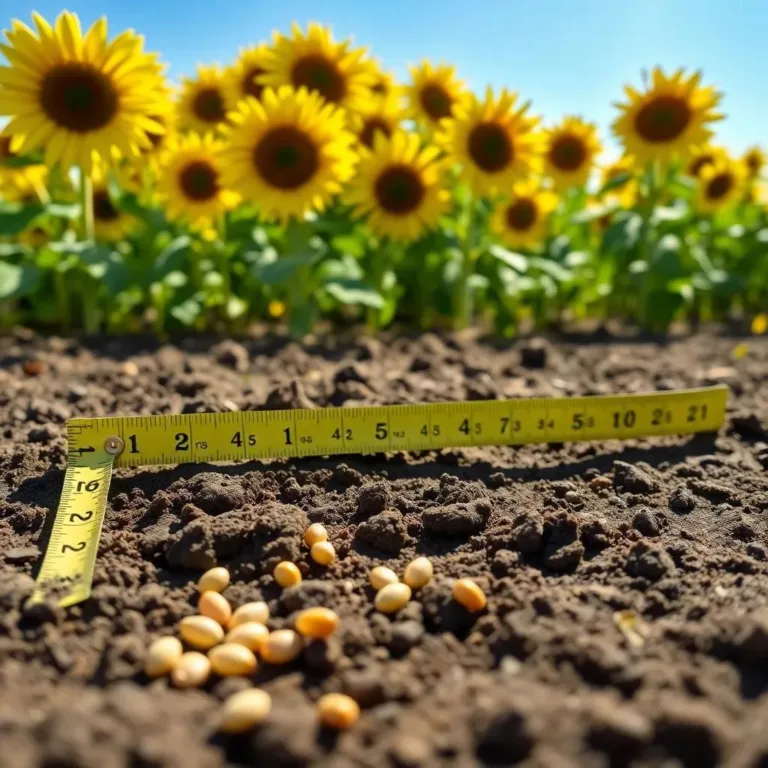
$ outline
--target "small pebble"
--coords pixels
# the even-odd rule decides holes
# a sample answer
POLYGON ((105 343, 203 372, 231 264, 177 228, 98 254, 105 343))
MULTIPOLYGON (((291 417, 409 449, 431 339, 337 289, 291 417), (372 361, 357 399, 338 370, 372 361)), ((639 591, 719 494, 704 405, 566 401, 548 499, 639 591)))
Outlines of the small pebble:
POLYGON ((486 607, 487 599, 482 589, 470 578, 460 578, 454 584, 452 594, 453 598, 467 610, 473 613, 481 611, 486 607))
POLYGON ((174 685, 179 688, 198 687, 204 685, 210 676, 211 664, 208 658, 201 653, 195 651, 191 651, 183 654, 171 672, 171 679, 174 685))
POLYGON ((399 578, 393 570, 385 566, 375 566, 370 572, 369 577, 369 581, 372 587, 377 591, 378 591, 389 584, 395 584, 399 582, 399 578))
POLYGON ((335 549, 331 543, 327 541, 320 541, 312 545, 310 552, 310 555, 315 562, 321 565, 326 566, 333 562, 336 556, 335 549))
POLYGON ((288 561, 282 561, 274 568, 273 575, 279 586, 286 588, 301 583, 302 579, 301 574, 295 563, 288 561))
POLYGON ((210 617, 197 615, 186 617, 180 621, 180 633, 183 640, 190 645, 200 650, 207 650, 221 642, 224 636, 224 632, 220 624, 210 617))
POLYGON ((411 588, 407 584, 399 583, 386 585, 376 593, 374 604, 377 611, 389 614, 397 612, 407 604, 411 598, 412 594, 411 588))
POLYGON ((320 697, 317 702, 317 710, 320 721, 324 726, 339 730, 344 730, 350 728, 360 719, 360 708, 356 701, 347 695, 339 693, 329 693, 320 697))
POLYGON ((224 639, 225 643, 236 643, 242 645, 250 650, 254 652, 260 651, 270 632, 265 625, 257 622, 248 622, 239 624, 229 631, 224 639))
POLYGON ((249 730, 262 723, 268 718, 271 710, 271 697, 267 692, 260 689, 247 689, 236 693, 227 698, 223 705, 221 719, 219 725, 219 730, 226 733, 242 733, 249 730))
POLYGON ((261 624, 266 624, 269 619, 269 608, 266 602, 260 601, 247 603, 235 609, 227 626, 230 630, 241 624, 255 622, 261 624))
POLYGON ((294 631, 290 629, 281 629, 270 633, 263 644, 261 650, 261 655, 264 661, 271 664, 286 664, 296 659, 303 650, 303 643, 301 637, 294 631))
POLYGON ((221 592, 230 584, 230 573, 225 567, 214 567, 204 573, 200 578, 198 582, 198 591, 201 593, 209 591, 217 592, 221 592))
POLYGON ((302 611, 298 616, 295 623, 296 629, 302 635, 314 639, 319 639, 326 638, 335 632, 339 625, 340 620, 338 615, 333 611, 324 607, 311 607, 302 611))
POLYGON ((244 676, 252 674, 256 669, 257 661, 253 652, 242 644, 232 642, 216 646, 207 653, 213 671, 218 675, 223 677, 234 676, 244 676))
POLYGON ((174 637, 163 637, 156 640, 149 646, 145 660, 144 672, 150 677, 159 677, 170 673, 181 657, 183 653, 183 647, 180 641, 174 637))
POLYGON ((232 610, 230 605, 226 598, 218 592, 212 591, 205 591, 200 597, 198 603, 198 610, 201 615, 206 616, 216 621, 223 626, 227 626, 232 617, 232 610))
POLYGON ((311 548, 314 544, 328 540, 328 530, 320 523, 314 523, 307 528, 304 537, 305 543, 311 548))
POLYGON ((404 582, 413 589, 421 588, 428 584, 432 579, 434 572, 433 564, 427 557, 418 557, 408 564, 405 570, 404 577, 404 582))

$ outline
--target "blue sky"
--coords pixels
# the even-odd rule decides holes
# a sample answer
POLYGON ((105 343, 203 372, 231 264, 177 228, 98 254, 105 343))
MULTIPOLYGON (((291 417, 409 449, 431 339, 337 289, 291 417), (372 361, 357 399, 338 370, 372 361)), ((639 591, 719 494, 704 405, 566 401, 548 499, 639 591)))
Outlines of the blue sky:
POLYGON ((680 66, 704 69, 705 80, 725 92, 723 107, 729 118, 718 127, 720 140, 738 152, 755 141, 768 146, 768 46, 764 45, 768 22, 768 0, 378 0, 311 0, 133 0, 72 0, 68 6, 46 0, 31 5, 20 0, 4 0, 0 14, 0 26, 6 27, 12 16, 27 20, 34 8, 50 19, 64 7, 77 12, 86 25, 101 14, 108 17, 112 34, 130 26, 145 34, 148 49, 161 51, 173 77, 192 72, 196 62, 230 62, 238 48, 269 37, 273 29, 287 30, 292 22, 314 20, 331 24, 337 37, 353 36, 403 77, 408 65, 424 57, 456 63, 461 74, 476 91, 488 84, 516 89, 550 122, 573 112, 597 121, 605 138, 615 113, 610 103, 620 97, 623 82, 640 84, 640 70, 659 64, 671 69, 680 66))

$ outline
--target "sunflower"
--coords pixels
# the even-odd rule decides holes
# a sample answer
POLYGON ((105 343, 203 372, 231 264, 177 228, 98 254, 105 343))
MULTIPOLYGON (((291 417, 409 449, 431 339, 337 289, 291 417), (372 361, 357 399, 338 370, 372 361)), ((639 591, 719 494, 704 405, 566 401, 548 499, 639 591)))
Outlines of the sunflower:
POLYGON ((157 188, 158 195, 165 201, 169 218, 186 220, 191 226, 197 228, 210 226, 214 219, 237 204, 239 196, 226 188, 222 182, 222 144, 210 134, 203 136, 194 133, 177 138, 164 153, 157 188))
POLYGON ((138 219, 120 210, 112 200, 107 185, 103 183, 95 183, 93 189, 94 232, 97 241, 118 241, 123 239, 138 227, 140 223, 138 219))
POLYGON ((597 135, 596 127, 578 117, 565 117, 562 122, 545 132, 544 141, 544 149, 545 171, 553 180, 557 189, 583 186, 588 180, 592 165, 601 148, 597 135))
POLYGON ((707 165, 711 165, 719 159, 727 157, 727 154, 724 148, 711 145, 707 145, 702 147, 696 147, 692 149, 690 157, 686 167, 686 173, 693 178, 700 178, 702 171, 707 165))
POLYGON ((440 151, 436 146, 421 147, 418 134, 399 131, 389 138, 377 134, 372 151, 363 147, 357 173, 348 190, 347 199, 355 208, 355 216, 367 216, 372 230, 380 236, 399 241, 414 241, 429 229, 435 227, 441 214, 448 208, 448 194, 442 186, 443 164, 438 158, 440 151))
POLYGON ((266 72, 260 81, 265 85, 278 88, 287 84, 298 90, 303 87, 316 92, 329 103, 351 109, 369 97, 369 88, 374 82, 372 65, 365 58, 365 49, 350 47, 350 41, 335 42, 329 29, 314 23, 310 23, 305 34, 299 25, 293 24, 292 37, 287 37, 275 32, 272 48, 268 49, 265 61, 266 72))
POLYGON ((19 156, 15 148, 21 143, 19 141, 7 136, 0 135, 0 193, 5 199, 17 201, 24 199, 46 199, 48 195, 45 186, 48 171, 44 164, 15 167, 6 161, 19 156))
POLYGON ((742 160, 748 171, 750 178, 757 178, 760 174, 767 161, 766 155, 760 146, 752 146, 743 155, 742 160))
POLYGON ((369 87, 369 91, 372 98, 376 100, 380 99, 387 101, 392 100, 398 103, 402 95, 402 87, 396 81, 395 77, 389 72, 384 72, 376 61, 372 65, 373 76, 369 87))
POLYGON ((614 187, 603 195, 606 199, 617 201, 622 208, 630 208, 637 202, 639 187, 636 175, 637 171, 634 159, 630 156, 625 155, 601 168, 600 178, 602 187, 620 176, 629 174, 629 178, 618 186, 614 187))
POLYGON ((349 117, 350 130, 355 134, 359 142, 370 149, 374 147, 374 139, 377 134, 381 134, 386 137, 390 137, 398 128, 402 119, 402 112, 396 101, 392 99, 371 99, 349 117))
POLYGON ((539 119, 526 114, 529 107, 527 103, 516 107, 517 95, 503 89, 497 99, 493 95, 492 90, 488 87, 484 101, 480 101, 473 96, 455 108, 453 117, 443 121, 442 128, 437 137, 437 142, 445 148, 452 160, 461 164, 463 174, 476 194, 491 194, 496 191, 508 191, 514 182, 525 178, 535 170, 538 162, 538 140, 534 130, 539 119))
POLYGON ((716 158, 712 164, 704 166, 700 173, 697 194, 697 207, 699 211, 712 213, 729 206, 740 198, 744 189, 746 178, 746 169, 741 162, 724 156, 716 158))
POLYGON ((148 145, 147 132, 162 132, 162 127, 151 117, 164 109, 165 93, 161 67, 155 56, 144 52, 142 38, 129 30, 107 43, 107 20, 99 19, 83 36, 77 15, 63 11, 52 28, 39 14, 33 14, 37 32, 16 20, 6 35, 9 44, 0 46, 11 66, 0 68, 0 113, 12 118, 5 128, 5 135, 22 135, 18 151, 26 153, 39 147, 45 147, 45 161, 48 166, 59 165, 65 170, 76 164, 90 174, 94 157, 108 158, 116 151, 128 157, 137 155, 140 147, 148 145))
POLYGON ((546 235, 548 216, 557 207, 558 198, 552 191, 542 189, 536 182, 529 180, 515 185, 511 198, 497 204, 491 218, 491 228, 507 246, 528 248, 541 242, 546 235))
POLYGON ((226 120, 225 78, 217 65, 208 66, 198 65, 196 78, 182 77, 182 85, 177 106, 178 123, 181 128, 203 134, 219 130, 224 124, 226 120))
POLYGON ((713 134, 708 125, 724 116, 714 111, 721 97, 713 88, 700 86, 700 72, 686 77, 683 70, 679 70, 671 76, 667 77, 659 67, 653 71, 653 84, 644 92, 640 92, 629 86, 624 87, 629 103, 615 105, 623 112, 613 125, 614 134, 623 142, 626 152, 633 155, 642 163, 656 158, 667 161, 677 157, 687 160, 693 148, 707 143, 713 134))
POLYGON ((230 115, 232 124, 227 131, 228 142, 224 151, 223 178, 226 185, 258 204, 264 217, 286 220, 292 217, 302 218, 310 210, 321 210, 333 195, 339 192, 343 183, 352 175, 356 156, 352 148, 354 136, 346 130, 344 111, 324 101, 320 93, 302 88, 297 91, 288 85, 275 90, 267 87, 260 102, 252 98, 240 102, 238 109, 230 115))
POLYGON ((236 63, 225 71, 225 94, 228 111, 236 108, 239 101, 249 96, 260 99, 265 86, 261 82, 263 76, 266 72, 266 64, 270 54, 268 46, 264 43, 241 50, 236 63))
POLYGON ((410 68, 413 83, 405 89, 410 109, 410 116, 433 128, 437 128, 441 120, 452 116, 453 110, 467 98, 463 83, 456 78, 455 67, 441 64, 435 67, 428 61, 424 61, 420 66, 410 68))

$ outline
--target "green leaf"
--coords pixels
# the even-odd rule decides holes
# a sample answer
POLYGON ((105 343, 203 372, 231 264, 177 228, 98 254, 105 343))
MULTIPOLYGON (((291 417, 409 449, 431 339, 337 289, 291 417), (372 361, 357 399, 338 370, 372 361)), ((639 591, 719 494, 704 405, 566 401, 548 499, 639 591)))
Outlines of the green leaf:
POLYGON ((28 204, 12 203, 0 201, 0 235, 4 235, 9 236, 18 234, 24 230, 32 221, 44 211, 43 206, 38 203, 28 204))
POLYGON ((554 280, 560 283, 569 281, 572 277, 572 273, 560 264, 555 261, 541 257, 534 256, 529 258, 529 266, 533 269, 537 269, 554 280))
POLYGON ((365 252, 365 245, 362 238, 353 234, 347 235, 338 235, 332 238, 331 245, 334 250, 343 254, 348 254, 354 257, 362 257, 365 252))
POLYGON ((654 330, 665 330, 673 320, 676 314, 686 304, 686 299, 683 292, 679 290, 675 291, 663 290, 651 290, 647 297, 647 315, 651 320, 651 325, 654 330))
POLYGON ((0 167, 4 166, 11 168, 21 168, 39 165, 43 164, 42 156, 28 155, 13 155, 13 156, 5 158, 0 163, 0 167))
POLYGON ((78 203, 65 204, 57 203, 50 203, 45 206, 45 212, 50 215, 61 218, 72 220, 79 218, 81 214, 81 205, 78 203))
POLYGON ((687 207, 683 206, 661 206, 654 208, 652 216, 655 222, 673 221, 677 221, 683 218, 687 215, 688 211, 687 207))
POLYGON ((590 258, 589 254, 584 251, 572 251, 567 254, 565 261, 566 267, 574 268, 583 266, 589 262, 590 258))
POLYGON ((578 224, 581 223, 588 223, 613 213, 621 207, 616 203, 607 203, 600 205, 591 207, 574 214, 571 218, 572 223, 578 224))
POLYGON ((254 273, 259 280, 266 285, 281 285, 292 279, 300 269, 312 265, 320 258, 320 254, 315 252, 307 252, 302 254, 279 258, 273 262, 255 266, 254 273))
POLYGON ((603 236, 603 250, 617 252, 629 251, 637 245, 642 229, 642 216, 633 212, 629 212, 624 215, 617 215, 614 220, 608 227, 603 236))
POLYGON ((166 274, 162 279, 162 284, 173 289, 177 289, 185 286, 188 282, 188 276, 184 273, 178 270, 176 270, 166 274))
POLYGON ((686 273, 685 266, 682 259, 681 248, 682 244, 680 238, 674 234, 666 234, 656 244, 651 255, 651 271, 654 277, 669 279, 680 277, 686 273))
POLYGON ((345 305, 361 305, 377 309, 383 308, 384 304, 384 300, 383 296, 372 288, 364 280, 335 280, 324 285, 325 290, 338 302, 345 305))
POLYGON ((597 195, 599 197, 609 192, 622 187, 632 179, 632 172, 624 171, 615 175, 611 178, 598 190, 597 195))
POLYGON ((226 304, 225 311, 226 315, 229 319, 234 320, 244 316, 248 309, 248 303, 244 300, 236 296, 230 296, 226 304))
POLYGON ((191 298, 171 308, 170 312, 171 316, 187 327, 193 326, 200 314, 202 308, 199 302, 191 298))
POLYGON ((171 270, 175 270, 180 267, 187 250, 191 242, 191 238, 186 235, 181 235, 171 240, 156 257, 153 268, 153 272, 158 276, 162 275, 171 270))
POLYGON ((528 261, 527 257, 519 253, 511 251, 499 245, 492 245, 489 249, 489 254, 521 274, 525 273, 528 268, 528 261))
POLYGON ((18 298, 34 292, 39 282, 41 275, 40 269, 32 265, 18 265, 0 261, 0 299, 18 298))

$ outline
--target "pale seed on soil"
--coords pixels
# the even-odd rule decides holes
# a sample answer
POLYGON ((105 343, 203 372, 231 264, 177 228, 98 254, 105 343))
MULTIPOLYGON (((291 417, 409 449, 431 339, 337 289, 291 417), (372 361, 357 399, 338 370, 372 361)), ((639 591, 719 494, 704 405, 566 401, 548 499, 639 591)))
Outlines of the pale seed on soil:
POLYGON ((191 651, 183 654, 171 672, 171 679, 174 685, 179 688, 198 687, 204 685, 210 676, 211 664, 208 658, 201 653, 195 651, 191 651))
POLYGON ((170 673, 181 657, 183 653, 183 647, 181 643, 177 638, 168 636, 160 638, 156 640, 149 646, 145 660, 144 670, 148 677, 159 677, 170 673))
POLYGON ((328 540, 328 530, 320 523, 312 523, 306 531, 304 537, 305 542, 310 548, 316 543, 326 541, 328 540))
POLYGON ((239 624, 229 631, 224 639, 226 643, 236 643, 245 647, 254 652, 260 651, 270 632, 265 625, 257 622, 247 622, 239 624))
POLYGON ((326 566, 333 562, 336 556, 335 549, 331 543, 327 541, 320 541, 312 545, 310 552, 310 555, 315 562, 321 565, 326 566))
POLYGON ((200 594, 208 591, 221 592, 230 584, 230 573, 225 567, 214 567, 204 573, 200 578, 197 586, 200 594))
POLYGON ((220 624, 211 618, 206 616, 197 615, 186 617, 180 621, 180 633, 183 640, 190 645, 200 650, 207 650, 221 642, 224 636, 224 632, 220 624))
POLYGON ((250 602, 238 607, 233 613, 231 618, 228 623, 228 628, 231 629, 242 624, 254 622, 261 624, 266 624, 269 619, 269 607, 264 601, 257 601, 255 602, 250 602))
POLYGON ((270 633, 261 648, 261 655, 264 661, 271 664, 286 664, 296 659, 303 650, 303 643, 301 637, 295 631, 288 629, 281 629, 270 633))
POLYGON ((473 613, 481 611, 486 607, 487 601, 486 595, 480 587, 470 578, 462 578, 457 580, 454 584, 452 592, 453 598, 467 610, 473 613))
POLYGON ((219 730, 226 733, 242 733, 251 729, 265 721, 271 712, 271 697, 267 692, 260 689, 247 689, 238 692, 227 698, 223 705, 221 718, 219 726, 219 730))
POLYGON ((374 603, 376 610, 388 614, 397 612, 407 604, 411 598, 412 594, 411 588, 407 584, 399 583, 386 585, 378 591, 375 597, 374 603))
POLYGON ((395 584, 399 582, 399 578, 393 570, 385 566, 375 566, 370 572, 369 577, 369 581, 374 590, 378 591, 389 584, 395 584))
POLYGON ((335 729, 342 730, 352 727, 358 720, 360 716, 360 708, 356 701, 347 695, 338 693, 331 693, 321 696, 317 703, 317 710, 320 721, 324 726, 335 729))
POLYGON ((434 572, 433 564, 427 557, 418 557, 409 563, 405 570, 404 577, 404 582, 413 589, 421 588, 428 584, 432 579, 434 572))
POLYGON ((238 643, 231 642, 214 647, 207 653, 213 671, 218 675, 223 677, 230 676, 244 676, 252 674, 256 668, 257 662, 255 655, 250 649, 238 643))
POLYGON ((302 579, 301 574, 297 566, 293 563, 289 561, 282 561, 274 568, 273 575, 279 586, 286 588, 301 583, 302 579))
POLYGON ((303 636, 315 639, 327 638, 338 628, 340 620, 338 615, 333 611, 324 607, 311 607, 301 611, 295 622, 296 630, 303 636))
POLYGON ((232 616, 232 610, 230 605, 226 598, 218 592, 212 591, 205 591, 200 597, 198 603, 198 610, 201 615, 206 616, 216 621, 223 626, 227 626, 232 616))

